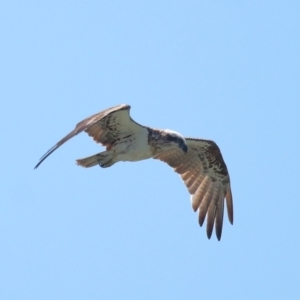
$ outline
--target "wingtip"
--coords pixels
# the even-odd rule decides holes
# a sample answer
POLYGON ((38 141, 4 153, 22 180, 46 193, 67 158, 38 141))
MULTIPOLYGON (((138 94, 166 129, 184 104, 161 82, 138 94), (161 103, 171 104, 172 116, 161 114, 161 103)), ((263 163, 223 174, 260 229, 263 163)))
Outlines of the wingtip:
POLYGON ((219 242, 221 241, 222 233, 222 228, 221 230, 221 231, 220 231, 216 229, 216 235, 219 242))
POLYGON ((207 231, 207 235, 208 239, 211 239, 212 234, 212 230, 208 229, 207 231))
POLYGON ((225 196, 226 200, 227 213, 229 221, 233 226, 234 217, 233 204, 233 199, 230 185, 229 184, 227 192, 225 196))
POLYGON ((201 228, 203 226, 205 219, 205 215, 204 218, 201 216, 200 215, 199 213, 198 222, 201 228))
POLYGON ((34 168, 34 170, 38 168, 38 167, 41 163, 43 161, 40 161, 34 168))

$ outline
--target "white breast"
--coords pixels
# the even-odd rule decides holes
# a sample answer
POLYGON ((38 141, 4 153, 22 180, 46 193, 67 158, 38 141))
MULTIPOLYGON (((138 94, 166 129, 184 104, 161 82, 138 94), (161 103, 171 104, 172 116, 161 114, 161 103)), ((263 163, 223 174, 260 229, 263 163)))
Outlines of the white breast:
POLYGON ((152 158, 152 154, 148 142, 148 132, 146 128, 145 128, 137 134, 130 136, 132 137, 126 138, 116 144, 113 148, 113 150, 116 156, 117 161, 138 161, 150 158, 152 158))

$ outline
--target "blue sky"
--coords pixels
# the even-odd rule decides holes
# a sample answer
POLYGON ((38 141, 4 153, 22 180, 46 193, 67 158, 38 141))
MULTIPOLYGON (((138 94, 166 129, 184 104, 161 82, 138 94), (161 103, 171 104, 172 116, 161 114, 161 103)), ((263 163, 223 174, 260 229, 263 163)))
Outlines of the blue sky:
POLYGON ((300 299, 299 193, 300 101, 299 74, 300 64, 299 19, 300 5, 298 1, 213 1, 60 1, 2 1, 0 5, 1 132, 2 148, 0 230, 0 299, 288 299, 300 299), (225 217, 222 238, 219 243, 214 235, 208 241, 204 228, 199 228, 196 214, 192 211, 187 190, 176 173, 165 164, 152 160, 135 163, 119 163, 108 169, 95 168, 85 169, 76 166, 74 160, 99 152, 99 147, 85 133, 77 136, 51 155, 37 170, 32 170, 39 158, 82 119, 111 106, 122 103, 131 104, 131 116, 139 123, 153 127, 174 129, 186 136, 214 139, 220 147, 231 176, 235 217, 233 227, 225 217))

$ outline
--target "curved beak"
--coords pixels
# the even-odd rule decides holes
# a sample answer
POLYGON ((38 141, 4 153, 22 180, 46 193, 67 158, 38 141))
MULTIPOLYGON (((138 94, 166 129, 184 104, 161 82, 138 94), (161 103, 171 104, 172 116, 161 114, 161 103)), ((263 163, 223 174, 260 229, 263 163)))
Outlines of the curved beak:
POLYGON ((188 146, 185 144, 183 144, 181 148, 185 153, 188 151, 188 146))

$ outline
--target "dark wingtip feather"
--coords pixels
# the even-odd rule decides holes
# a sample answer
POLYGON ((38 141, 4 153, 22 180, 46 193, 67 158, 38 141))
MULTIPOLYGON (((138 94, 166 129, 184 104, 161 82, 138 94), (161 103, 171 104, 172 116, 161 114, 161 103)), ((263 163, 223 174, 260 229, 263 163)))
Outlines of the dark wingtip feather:
POLYGON ((216 235, 219 242, 221 240, 222 230, 222 226, 216 226, 215 231, 216 231, 216 235))
POLYGON ((213 229, 213 227, 207 227, 207 235, 208 239, 210 239, 212 235, 213 229))
POLYGON ((233 225, 234 216, 233 209, 233 201, 231 189, 229 184, 227 192, 225 196, 226 200, 226 204, 227 210, 228 218, 231 224, 233 225))
POLYGON ((201 214, 201 212, 199 212, 199 214, 198 221, 201 228, 205 220, 206 214, 201 214))
POLYGON ((35 169, 37 169, 42 162, 52 153, 60 146, 58 144, 54 146, 47 151, 40 159, 38 163, 34 168, 35 169))
POLYGON ((214 201, 212 201, 207 212, 207 225, 206 230, 209 240, 212 234, 215 220, 216 210, 216 206, 214 201))
POLYGON ((224 201, 223 199, 219 199, 219 201, 217 205, 217 208, 215 222, 215 229, 216 235, 219 241, 221 240, 222 231, 223 225, 224 207, 224 201))

